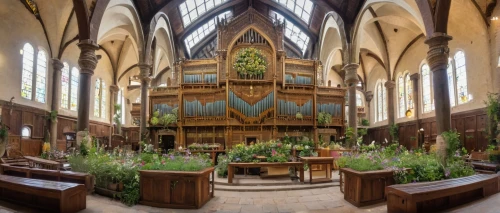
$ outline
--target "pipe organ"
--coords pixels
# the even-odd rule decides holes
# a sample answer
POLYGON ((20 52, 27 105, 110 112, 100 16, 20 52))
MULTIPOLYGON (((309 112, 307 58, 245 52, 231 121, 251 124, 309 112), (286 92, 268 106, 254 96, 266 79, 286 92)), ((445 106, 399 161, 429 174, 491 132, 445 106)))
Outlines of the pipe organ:
MULTIPOLYGON (((334 129, 340 135, 344 130, 345 89, 322 86, 315 76, 323 76, 321 61, 290 58, 286 56, 283 43, 284 24, 274 22, 252 9, 248 11, 228 22, 220 22, 217 26, 217 54, 213 59, 181 60, 175 63, 173 79, 167 87, 160 87, 150 91, 149 115, 157 109, 161 114, 170 112, 178 106, 178 121, 173 128, 169 128, 170 134, 175 135, 175 147, 185 147, 193 143, 221 143, 228 149, 241 142, 282 138, 286 133, 309 136, 317 140, 320 129, 334 129), (238 54, 251 48, 256 49, 266 63, 264 72, 256 74, 242 73, 235 67, 238 54), (332 123, 326 126, 317 124, 317 115, 321 112, 328 112, 332 117, 332 123), (302 117, 296 116, 299 111, 302 117)), ((160 126, 150 126, 152 140, 157 148, 163 148, 157 139, 166 132, 160 126)))

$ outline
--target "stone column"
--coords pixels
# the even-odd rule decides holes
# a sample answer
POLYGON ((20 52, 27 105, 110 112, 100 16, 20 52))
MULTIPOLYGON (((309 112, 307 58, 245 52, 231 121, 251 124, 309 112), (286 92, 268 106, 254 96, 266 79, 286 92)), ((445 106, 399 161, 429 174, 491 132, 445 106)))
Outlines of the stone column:
MULTIPOLYGON (((111 100, 110 102, 111 110, 109 110, 110 114, 111 122, 112 125, 114 122, 114 116, 116 112, 115 109, 115 104, 118 103, 118 95, 119 87, 116 85, 111 85, 110 88, 111 100)), ((116 124, 116 126, 115 126, 117 129, 116 133, 121 135, 121 124, 116 124)), ((114 131, 110 134, 114 134, 116 132, 114 131)))
MULTIPOLYGON (((345 78, 345 83, 347 84, 348 88, 348 93, 349 97, 348 101, 349 107, 348 105, 349 112, 348 119, 349 117, 348 127, 352 128, 353 129, 354 139, 350 139, 356 141, 357 137, 357 116, 356 95, 356 90, 357 84, 359 81, 357 74, 357 70, 359 66, 358 64, 349 64, 343 67, 346 73, 345 78)), ((355 144, 349 144, 351 146, 355 144)))
POLYGON ((78 45, 81 50, 80 56, 78 62, 80 69, 80 76, 78 94, 78 106, 77 131, 89 131, 89 120, 90 102, 91 82, 91 78, 97 65, 98 61, 96 56, 95 51, 98 50, 98 46, 95 41, 89 40, 82 40, 78 45))
POLYGON ((449 53, 448 42, 452 37, 447 35, 444 33, 435 33, 424 42, 429 46, 429 50, 427 54, 427 62, 433 74, 433 83, 434 99, 436 120, 437 134, 439 135, 443 132, 451 129, 450 97, 448 86, 448 81, 447 70, 449 53))
POLYGON ((140 122, 140 128, 141 138, 145 135, 147 131, 146 127, 147 123, 147 115, 148 107, 147 109, 148 98, 148 94, 149 84, 151 80, 150 74, 151 66, 146 64, 140 64, 139 67, 141 71, 140 70, 141 86, 141 101, 140 122))
MULTIPOLYGON (((53 73, 53 87, 52 96, 51 111, 58 111, 60 106, 61 98, 61 81, 62 69, 64 68, 64 64, 58 59, 53 57, 52 61, 53 73)), ((53 120, 51 120, 50 127, 50 142, 52 149, 57 149, 57 117, 53 120)))
POLYGON ((371 115, 371 100, 372 100, 374 95, 372 91, 367 91, 365 94, 366 106, 365 106, 368 120, 370 119, 371 115))
POLYGON ((394 81, 387 81, 385 84, 385 86, 387 90, 387 107, 388 119, 388 123, 389 125, 393 125, 395 122, 394 97, 394 91, 395 85, 396 85, 394 81))

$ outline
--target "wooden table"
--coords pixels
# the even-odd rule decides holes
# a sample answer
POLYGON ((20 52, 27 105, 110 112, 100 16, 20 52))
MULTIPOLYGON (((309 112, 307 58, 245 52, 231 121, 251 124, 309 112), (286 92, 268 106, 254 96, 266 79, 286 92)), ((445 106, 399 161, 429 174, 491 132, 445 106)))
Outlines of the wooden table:
POLYGON ((475 200, 498 193, 498 175, 491 175, 482 174, 465 177, 438 181, 407 184, 400 184, 387 186, 385 191, 387 196, 387 209, 389 213, 396 212, 430 212, 441 211, 475 200))
POLYGON ((221 153, 225 153, 227 151, 223 150, 194 150, 189 152, 193 153, 191 154, 198 153, 206 153, 210 154, 210 157, 214 166, 216 165, 217 156, 221 153))
POLYGON ((228 183, 233 183, 234 173, 234 169, 235 167, 244 168, 251 168, 270 167, 294 167, 299 169, 300 181, 300 182, 304 182, 304 173, 303 162, 286 162, 282 163, 276 162, 262 162, 260 163, 229 163, 228 166, 228 183))
POLYGON ((301 161, 308 165, 309 169, 310 179, 309 177, 309 182, 310 184, 317 183, 331 182, 332 180, 331 173, 333 166, 333 162, 334 158, 332 157, 300 157, 301 161), (313 178, 313 173, 312 165, 327 165, 325 166, 326 174, 326 178, 314 179, 313 178))
POLYGON ((59 162, 45 159, 40 158, 36 157, 28 156, 23 157, 28 160, 29 164, 29 166, 33 168, 37 168, 53 170, 59 170, 61 164, 59 162))

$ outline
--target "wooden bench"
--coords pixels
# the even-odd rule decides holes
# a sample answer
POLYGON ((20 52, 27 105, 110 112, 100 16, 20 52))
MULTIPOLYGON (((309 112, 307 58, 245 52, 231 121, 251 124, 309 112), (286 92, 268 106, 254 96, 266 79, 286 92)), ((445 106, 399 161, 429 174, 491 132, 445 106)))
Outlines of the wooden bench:
POLYGON ((480 152, 472 151, 468 158, 466 160, 470 162, 474 169, 477 173, 486 174, 494 174, 499 171, 500 165, 500 164, 489 162, 489 153, 487 152, 480 152))
POLYGON ((35 168, 45 169, 54 170, 60 170, 58 169, 62 166, 61 165, 59 162, 45 159, 39 158, 37 157, 25 156, 25 160, 26 158, 28 162, 30 167, 35 168))
POLYGON ((440 211, 482 198, 488 196, 492 195, 498 192, 498 175, 493 175, 480 174, 471 176, 453 179, 430 182, 394 185, 386 186, 387 204, 388 213, 397 212, 431 212, 440 211))
POLYGON ((59 212, 63 213, 76 212, 80 211, 86 208, 86 191, 84 186, 80 184, 66 183, 17 177, 2 175, 0 175, 0 199, 6 200, 28 206, 45 210, 51 212, 59 212))
POLYGON ((309 171, 310 176, 309 181, 310 184, 317 183, 332 182, 331 176, 331 172, 333 167, 334 158, 332 157, 300 157, 301 161, 308 165, 309 171), (313 165, 325 165, 325 168, 320 168, 326 170, 325 178, 315 179, 313 179, 313 165))
POLYGON ((93 192, 94 186, 93 180, 94 176, 86 173, 75 172, 67 171, 51 170, 34 168, 13 166, 9 164, 0 164, 0 174, 5 175, 21 177, 37 179, 57 181, 70 183, 83 184, 89 193, 93 192))
POLYGON ((234 169, 235 167, 244 168, 251 168, 270 167, 294 167, 299 169, 300 181, 300 182, 304 182, 304 173, 303 162, 287 162, 283 163, 275 162, 262 162, 260 163, 229 163, 228 166, 228 183, 233 183, 234 173, 234 169))

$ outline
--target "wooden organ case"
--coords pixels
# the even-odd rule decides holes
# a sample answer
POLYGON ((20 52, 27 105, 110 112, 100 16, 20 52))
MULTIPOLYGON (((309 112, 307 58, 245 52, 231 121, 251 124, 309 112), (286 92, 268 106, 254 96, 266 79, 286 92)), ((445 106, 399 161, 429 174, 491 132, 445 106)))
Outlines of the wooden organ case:
POLYGON ((152 139, 155 147, 159 147, 159 136, 167 132, 175 136, 175 148, 188 146, 193 143, 219 143, 229 150, 234 144, 259 140, 262 141, 284 137, 286 132, 289 136, 309 136, 318 141, 318 129, 335 129, 338 135, 344 132, 345 89, 323 86, 322 73, 322 67, 320 61, 287 58, 284 49, 284 23, 277 23, 250 8, 249 10, 229 22, 223 21, 217 25, 217 56, 211 59, 185 60, 177 62, 171 79, 167 79, 167 88, 157 88, 150 91, 150 115, 157 110, 162 114, 167 113, 178 106, 178 122, 166 130, 156 127, 150 127, 152 139), (233 66, 238 52, 244 48, 256 48, 267 61, 267 70, 259 76, 240 75, 233 66), (332 116, 332 122, 327 126, 319 125, 316 120, 318 112, 329 112, 332 116), (296 118, 299 111, 303 118, 296 118))

